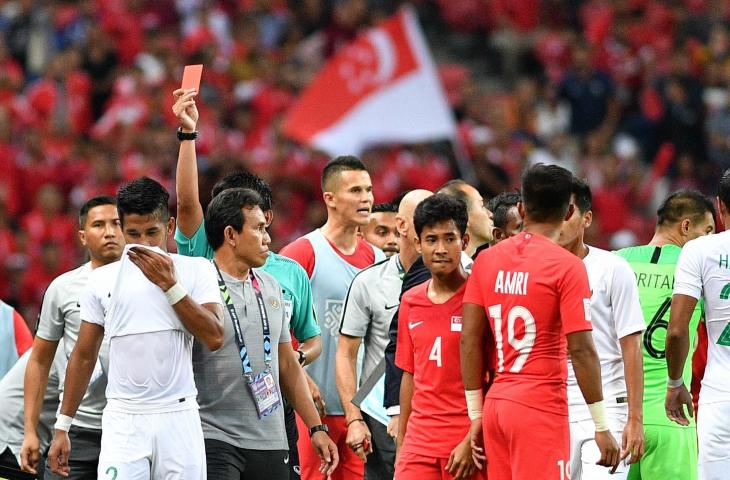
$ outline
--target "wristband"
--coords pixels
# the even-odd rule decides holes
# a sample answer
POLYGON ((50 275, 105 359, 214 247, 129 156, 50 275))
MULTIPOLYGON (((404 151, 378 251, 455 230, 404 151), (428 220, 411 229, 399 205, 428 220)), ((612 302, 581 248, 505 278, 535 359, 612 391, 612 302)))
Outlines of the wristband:
POLYGON ((177 303, 185 297, 187 293, 183 286, 177 283, 168 290, 164 292, 169 304, 173 305, 177 303))
POLYGON ((685 385, 684 384, 683 378, 673 379, 672 379, 668 377, 667 382, 667 387, 670 388, 677 388, 685 385))
POLYGON ((465 390, 466 401, 469 419, 474 420, 482 418, 483 398, 483 393, 481 389, 477 389, 475 390, 465 390))
POLYGON ((607 423, 606 416, 606 412, 603 400, 587 405, 593 419, 595 426, 595 431, 598 432, 608 431, 609 429, 607 423))
POLYGON ((57 420, 54 426, 54 430, 61 430, 67 432, 69 432, 73 419, 74 418, 66 415, 60 414, 57 416, 57 420))
POLYGON ((352 423, 357 422, 361 422, 365 423, 364 419, 362 418, 356 418, 354 419, 349 421, 346 426, 349 427, 352 423))

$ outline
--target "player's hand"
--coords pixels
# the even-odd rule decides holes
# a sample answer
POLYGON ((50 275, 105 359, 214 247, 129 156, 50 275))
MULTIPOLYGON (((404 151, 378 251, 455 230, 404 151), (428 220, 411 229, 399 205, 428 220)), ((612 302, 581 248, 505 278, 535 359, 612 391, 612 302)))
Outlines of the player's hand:
POLYGON ((128 255, 131 261, 140 269, 147 279, 159 287, 165 292, 175 285, 176 281, 174 273, 174 265, 171 257, 151 250, 143 247, 133 247, 128 250, 128 255))
POLYGON ((320 417, 325 417, 325 409, 326 405, 322 396, 320 390, 316 384, 310 376, 305 372, 305 377, 306 377, 309 388, 311 394, 316 407, 319 413, 320 417))
POLYGON ((311 444, 317 454, 321 458, 320 472, 324 474, 328 477, 333 473, 339 462, 337 447, 328 435, 328 434, 322 431, 319 431, 314 433, 311 438, 311 444))
POLYGON ((395 439, 398 435, 398 429, 399 415, 395 415, 390 418, 390 419, 389 423, 387 427, 387 432, 389 436, 395 439))
POLYGON ((367 455, 372 452, 371 436, 372 436, 366 423, 360 420, 356 420, 350 423, 347 430, 346 443, 363 462, 367 462, 367 455))
POLYGON ((595 432, 595 440, 600 450, 601 456, 597 464, 606 467, 611 467, 610 473, 613 474, 619 465, 621 457, 620 454, 620 449, 615 439, 610 431, 595 432))
POLYGON ((473 474, 476 468, 475 462, 472 457, 471 446, 471 436, 469 433, 460 444, 455 448, 451 452, 445 468, 453 476, 455 480, 462 480, 470 478, 473 474))
POLYGON ((183 130, 188 132, 192 132, 196 130, 197 122, 199 118, 199 113, 195 104, 195 97, 198 92, 194 89, 182 90, 184 89, 178 89, 173 92, 173 94, 175 101, 172 109, 174 114, 178 120, 183 130))
POLYGON ((26 431, 20 453, 21 467, 22 470, 30 473, 37 474, 38 465, 40 460, 40 441, 35 431, 26 431))
POLYGON ((48 461, 52 472, 63 477, 67 477, 71 471, 68 463, 71 445, 68 433, 62 430, 55 430, 55 435, 48 453, 48 461))
POLYGON ((487 459, 484 451, 484 447, 482 429, 482 419, 480 418, 471 421, 469 436, 471 453, 474 464, 478 469, 482 470, 486 467, 487 459))
POLYGON ((669 419, 681 425, 685 426, 689 425, 689 421, 686 415, 683 407, 686 406, 690 417, 694 417, 694 409, 692 397, 685 386, 686 385, 682 385, 675 388, 667 388, 667 391, 665 401, 665 411, 669 419))
POLYGON ((635 418, 630 418, 625 427, 622 434, 622 445, 621 460, 624 461, 628 457, 627 464, 637 463, 644 453, 645 448, 644 439, 644 433, 642 421, 635 418))

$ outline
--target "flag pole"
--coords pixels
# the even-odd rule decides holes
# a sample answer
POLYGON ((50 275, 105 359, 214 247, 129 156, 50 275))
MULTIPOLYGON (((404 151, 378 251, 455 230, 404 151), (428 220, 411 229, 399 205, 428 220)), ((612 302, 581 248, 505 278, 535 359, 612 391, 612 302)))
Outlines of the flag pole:
POLYGON ((475 171, 467 150, 457 132, 451 140, 451 143, 458 172, 462 179, 476 188, 477 184, 477 179, 475 171))

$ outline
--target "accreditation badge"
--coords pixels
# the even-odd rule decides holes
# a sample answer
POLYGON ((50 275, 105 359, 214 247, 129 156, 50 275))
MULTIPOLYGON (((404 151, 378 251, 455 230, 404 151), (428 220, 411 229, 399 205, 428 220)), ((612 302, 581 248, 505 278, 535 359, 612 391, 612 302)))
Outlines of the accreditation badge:
POLYGON ((259 418, 262 418, 274 412, 282 403, 280 394, 274 376, 270 370, 266 370, 255 377, 254 379, 247 383, 252 394, 259 418))

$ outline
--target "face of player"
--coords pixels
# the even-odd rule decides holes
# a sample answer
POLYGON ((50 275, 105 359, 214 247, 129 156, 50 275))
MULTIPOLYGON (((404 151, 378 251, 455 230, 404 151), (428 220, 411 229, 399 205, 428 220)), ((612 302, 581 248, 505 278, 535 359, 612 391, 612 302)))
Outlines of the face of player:
POLYGON ((164 251, 167 251, 167 238, 173 234, 175 226, 175 221, 172 217, 166 222, 159 218, 157 214, 137 215, 139 214, 127 214, 124 216, 123 229, 124 237, 127 243, 132 243, 152 247, 158 247, 164 251))
POLYGON ((379 212, 371 214, 371 219, 368 225, 362 230, 363 236, 365 240, 381 249, 388 257, 399 252, 399 247, 397 242, 396 223, 395 219, 396 215, 394 212, 379 212))
POLYGON ((348 225, 364 227, 369 223, 371 210, 374 200, 371 180, 368 172, 360 170, 352 170, 350 171, 343 171, 337 174, 338 178, 332 180, 332 192, 325 192, 325 200, 328 206, 336 211, 339 218, 348 225))
POLYGON ((590 211, 584 213, 583 214, 575 204, 575 198, 572 194, 571 199, 571 203, 574 207, 571 217, 563 223, 559 239, 558 240, 558 244, 564 247, 568 248, 577 242, 583 242, 583 238, 585 230, 591 223, 592 219, 592 212, 590 211))
POLYGON ((687 224, 686 225, 686 241, 692 240, 701 236, 713 234, 715 230, 715 224, 713 216, 710 212, 706 212, 706 214, 699 220, 695 222, 691 222, 690 220, 686 220, 687 224))
POLYGON ((504 229, 495 226, 493 230, 494 234, 494 244, 498 243, 501 241, 516 235, 522 231, 522 219, 519 214, 517 206, 511 206, 507 212, 507 221, 504 229))
POLYGON ((469 185, 466 185, 461 188, 469 199, 468 224, 468 229, 471 238, 480 244, 484 244, 492 241, 493 235, 493 215, 486 207, 485 201, 476 188, 469 185))
POLYGON ((226 239, 232 241, 236 258, 250 267, 260 267, 265 264, 269 253, 269 246, 271 239, 266 229, 267 223, 267 219, 259 206, 252 208, 243 208, 244 223, 241 232, 237 232, 231 227, 226 227, 225 236, 226 239))
POLYGON ((107 264, 115 261, 120 258, 125 243, 117 210, 116 205, 100 205, 90 209, 87 214, 85 223, 83 229, 79 231, 79 237, 81 242, 88 250, 94 266, 107 264))
POLYGON ((425 265, 434 276, 446 277, 460 268, 461 253, 467 246, 469 239, 468 233, 462 237, 454 221, 449 220, 432 225, 428 225, 423 228, 419 237, 418 249, 422 256, 425 265))

